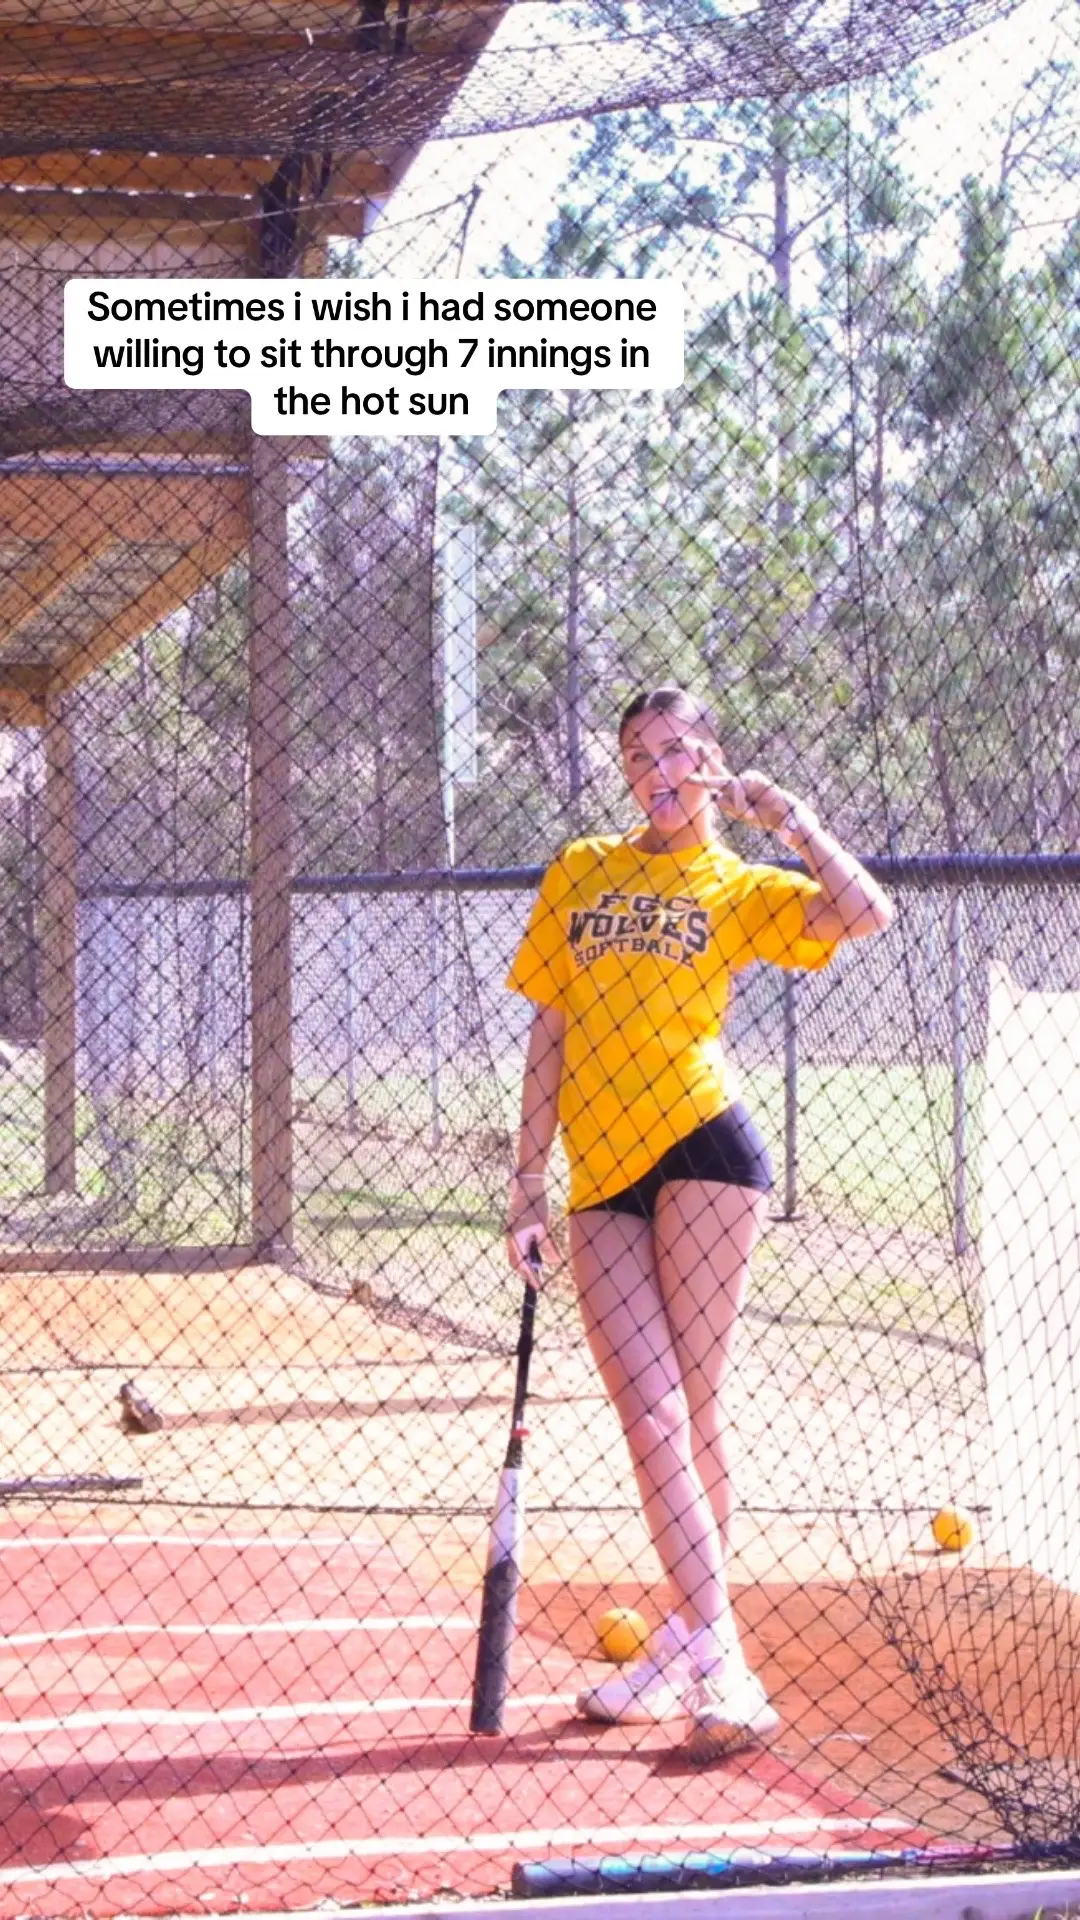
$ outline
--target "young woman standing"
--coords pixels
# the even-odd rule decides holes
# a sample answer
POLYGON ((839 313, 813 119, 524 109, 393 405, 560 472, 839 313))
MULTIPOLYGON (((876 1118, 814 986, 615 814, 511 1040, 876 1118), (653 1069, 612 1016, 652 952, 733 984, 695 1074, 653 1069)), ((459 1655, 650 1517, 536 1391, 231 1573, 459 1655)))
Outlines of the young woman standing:
POLYGON ((767 1737, 779 1721, 742 1654, 724 1572, 732 1501, 724 1446, 721 1394, 772 1177, 768 1155, 723 1052, 721 1033, 732 976, 758 958, 788 968, 821 969, 841 942, 883 930, 892 907, 865 869, 824 830, 812 808, 759 773, 730 774, 708 712, 678 687, 636 698, 622 717, 619 739, 625 775, 645 822, 627 834, 578 840, 565 847, 546 873, 507 984, 536 1003, 523 1086, 519 1155, 507 1222, 510 1262, 520 1274, 531 1241, 551 1260, 545 1169, 558 1125, 570 1166, 569 1228, 572 1265, 589 1347, 622 1423, 653 1544, 678 1604, 640 1662, 579 1696, 580 1713, 604 1721, 690 1719, 690 1754, 702 1762, 767 1737), (804 861, 808 875, 743 863, 716 835, 714 809, 772 832, 804 861))

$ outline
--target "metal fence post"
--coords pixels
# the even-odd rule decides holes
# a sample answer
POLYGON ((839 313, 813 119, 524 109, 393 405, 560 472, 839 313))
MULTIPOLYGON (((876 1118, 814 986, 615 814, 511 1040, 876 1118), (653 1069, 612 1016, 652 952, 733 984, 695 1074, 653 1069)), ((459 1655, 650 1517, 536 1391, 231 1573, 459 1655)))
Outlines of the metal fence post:
POLYGON ((163 1101, 167 1091, 166 1064, 166 1040, 165 1029, 167 998, 165 988, 166 938, 164 902, 150 902, 153 912, 155 967, 154 995, 155 999, 155 1048, 156 1096, 163 1101))
POLYGON ((798 1132, 797 1041, 797 978, 793 972, 785 971, 783 977, 784 1083, 784 1196, 782 1217, 789 1220, 795 1217, 797 1204, 798 1132))
POLYGON ((347 1124, 355 1126, 357 1119, 357 1094, 355 1048, 355 999, 354 976, 355 939, 354 916, 354 895, 347 893, 342 897, 343 925, 345 1061, 346 1099, 347 1124))
POLYGON ((441 902, 437 895, 429 894, 426 902, 428 921, 430 973, 429 1004, 430 1030, 429 1069, 430 1117, 430 1139, 433 1148, 437 1148, 443 1143, 440 1078, 440 1029, 442 1017, 442 998, 440 972, 441 962, 441 902))
POLYGON ((966 1040, 964 955, 964 907, 962 894, 957 889, 950 897, 948 936, 950 967, 950 1014, 951 1036, 953 1185, 953 1244, 957 1257, 964 1257, 970 1246, 967 1191, 966 1040))
POLYGON ((208 1075, 210 1087, 216 1094, 220 1080, 218 998, 218 900, 211 896, 208 906, 206 992, 206 1032, 208 1075))

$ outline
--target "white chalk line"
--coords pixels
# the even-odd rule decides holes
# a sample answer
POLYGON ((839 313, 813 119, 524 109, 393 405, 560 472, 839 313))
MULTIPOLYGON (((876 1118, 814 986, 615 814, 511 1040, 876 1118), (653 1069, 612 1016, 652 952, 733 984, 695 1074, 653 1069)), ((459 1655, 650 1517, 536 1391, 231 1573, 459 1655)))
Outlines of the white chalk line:
POLYGON ((212 1874, 230 1866, 280 1864, 434 1854, 529 1852, 558 1848, 665 1845, 701 1841, 749 1841, 767 1838, 799 1838, 822 1833, 838 1836, 874 1831, 909 1832, 910 1822, 884 1815, 857 1820, 828 1817, 782 1816, 770 1821, 750 1820, 719 1823, 688 1823, 678 1826, 636 1824, 590 1828, 571 1827, 506 1832, 488 1831, 469 1835, 446 1833, 427 1836, 383 1836, 298 1843, 214 1847, 109 1857, 87 1862, 63 1862, 0 1868, 0 1885, 78 1880, 99 1881, 157 1873, 176 1874, 200 1868, 212 1874))
POLYGON ((465 1616, 441 1616, 420 1614, 400 1616, 379 1615, 339 1618, 305 1618, 297 1620, 272 1620, 253 1623, 223 1622, 177 1624, 157 1621, 107 1622, 100 1625, 82 1624, 67 1628, 0 1636, 0 1654, 6 1649, 23 1649, 35 1646, 118 1637, 165 1635, 180 1639, 204 1637, 237 1638, 270 1635, 293 1637, 308 1634, 340 1635, 352 1632, 429 1631, 476 1632, 476 1622, 465 1616))
MULTIPOLYGON (((362 1716, 431 1711, 457 1711, 470 1707, 470 1698, 389 1696, 379 1700, 300 1701, 215 1709, 168 1709, 153 1705, 98 1712, 83 1710, 66 1715, 0 1721, 0 1736, 27 1736, 59 1732, 102 1731, 112 1728, 147 1726, 192 1728, 272 1724, 317 1718, 351 1719, 362 1716)), ((573 1703, 576 1694, 519 1695, 507 1701, 508 1709, 532 1709, 573 1703)))

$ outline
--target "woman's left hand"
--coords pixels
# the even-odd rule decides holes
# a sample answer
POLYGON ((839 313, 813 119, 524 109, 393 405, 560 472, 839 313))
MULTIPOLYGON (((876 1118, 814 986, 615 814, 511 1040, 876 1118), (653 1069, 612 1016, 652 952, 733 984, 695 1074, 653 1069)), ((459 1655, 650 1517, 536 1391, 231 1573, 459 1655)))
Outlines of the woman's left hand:
POLYGON ((777 832, 790 828, 793 815, 802 812, 810 813, 810 809, 793 794, 775 783, 760 771, 752 770, 736 776, 725 769, 723 774, 716 773, 709 780, 719 807, 726 816, 766 831, 777 832))

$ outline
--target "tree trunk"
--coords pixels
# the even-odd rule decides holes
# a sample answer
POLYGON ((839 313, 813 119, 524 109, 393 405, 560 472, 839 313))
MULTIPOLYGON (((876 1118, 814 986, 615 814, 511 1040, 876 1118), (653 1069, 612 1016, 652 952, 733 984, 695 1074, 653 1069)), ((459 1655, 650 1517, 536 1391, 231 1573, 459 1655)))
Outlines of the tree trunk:
POLYGON ((429 694, 422 713, 416 712, 416 729, 410 746, 415 760, 411 772, 414 797, 415 851, 412 856, 421 867, 440 867, 454 864, 454 845, 443 780, 444 752, 443 729, 445 725, 443 657, 437 641, 435 548, 440 442, 434 439, 424 450, 416 484, 415 559, 419 569, 416 591, 418 686, 424 686, 419 674, 425 667, 429 694), (422 668, 419 651, 425 656, 422 668))
POLYGON ((386 871, 389 865, 388 802, 388 755, 385 731, 382 719, 381 692, 380 687, 372 717, 373 787, 372 803, 375 844, 375 863, 377 871, 386 871))
POLYGON ((251 1172, 252 1238, 271 1260, 293 1243, 294 1182, 292 1104, 293 987, 291 893, 294 841, 291 773, 295 731, 294 628, 288 556, 288 440, 250 434, 249 499, 250 526, 249 685, 251 1172))
POLYGON ((873 431, 873 460, 870 489, 872 512, 871 543, 876 550, 881 548, 884 538, 885 464, 885 429, 886 409, 884 376, 879 372, 874 391, 873 431))
POLYGON ((787 391, 783 350, 791 324, 792 264, 792 240, 790 216, 790 166, 789 149, 790 127, 787 115, 781 107, 774 115, 772 125, 772 143, 773 237, 770 258, 777 301, 776 392, 777 422, 777 486, 775 523, 777 534, 783 537, 794 524, 795 440, 797 424, 792 395, 787 391))
POLYGON ((949 756, 949 745, 939 706, 935 699, 930 710, 930 737, 931 755, 942 811, 948 852, 960 852, 961 842, 959 815, 949 756))
POLYGON ((74 1190, 76 1182, 77 914, 77 863, 76 792, 74 749, 69 717, 62 703, 50 697, 45 733, 46 775, 42 839, 43 863, 41 918, 44 1084, 44 1188, 49 1195, 74 1190))

